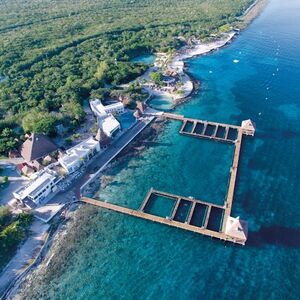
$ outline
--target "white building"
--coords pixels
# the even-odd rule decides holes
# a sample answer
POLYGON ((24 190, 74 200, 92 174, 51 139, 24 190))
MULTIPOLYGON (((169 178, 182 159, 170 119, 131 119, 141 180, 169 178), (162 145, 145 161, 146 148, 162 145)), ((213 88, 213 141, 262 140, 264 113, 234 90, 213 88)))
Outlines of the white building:
POLYGON ((117 102, 106 106, 103 105, 99 99, 96 99, 90 102, 91 108, 97 118, 99 128, 101 128, 108 137, 112 137, 115 133, 121 129, 121 126, 119 122, 114 116, 115 115, 120 114, 124 112, 124 106, 121 102, 117 102))
POLYGON ((93 137, 90 137, 90 138, 67 150, 65 155, 58 160, 62 167, 66 170, 69 175, 81 167, 84 163, 92 158, 96 153, 100 151, 100 146, 99 142, 93 139, 93 137))
POLYGON ((124 107, 123 103, 119 102, 113 103, 109 105, 104 106, 99 99, 94 99, 96 100, 90 101, 90 105, 92 110, 97 117, 97 118, 101 118, 107 116, 108 114, 117 115, 115 114, 120 114, 124 112, 124 107))
POLYGON ((33 208, 40 204, 49 194, 57 189, 56 185, 62 178, 54 171, 49 169, 45 169, 35 174, 34 178, 28 185, 17 190, 13 193, 14 197, 19 200, 23 203, 29 208, 33 208))
POLYGON ((100 128, 101 128, 108 137, 113 137, 121 128, 120 124, 116 118, 112 115, 110 114, 98 121, 99 127, 100 128))

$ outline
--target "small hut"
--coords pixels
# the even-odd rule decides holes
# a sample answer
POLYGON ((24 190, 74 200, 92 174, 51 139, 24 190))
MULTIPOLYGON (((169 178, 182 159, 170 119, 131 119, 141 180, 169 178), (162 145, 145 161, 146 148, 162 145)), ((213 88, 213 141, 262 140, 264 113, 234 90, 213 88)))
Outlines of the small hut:
POLYGON ((135 118, 138 119, 141 117, 141 113, 140 113, 139 109, 136 109, 133 115, 134 115, 135 118))
POLYGON ((136 107, 142 115, 143 113, 144 115, 145 110, 147 109, 147 105, 143 102, 141 101, 137 101, 136 103, 136 107))
POLYGON ((235 239, 235 240, 239 240, 244 242, 247 240, 248 230, 248 223, 245 221, 239 219, 241 218, 238 217, 236 218, 229 216, 227 219, 225 230, 225 234, 235 239))
POLYGON ((254 136, 256 127, 254 122, 253 122, 249 119, 247 120, 242 121, 241 127, 242 129, 243 134, 254 136))
POLYGON ((99 128, 95 137, 96 140, 99 141, 101 149, 102 148, 104 148, 108 146, 111 142, 111 138, 106 135, 102 128, 99 128))

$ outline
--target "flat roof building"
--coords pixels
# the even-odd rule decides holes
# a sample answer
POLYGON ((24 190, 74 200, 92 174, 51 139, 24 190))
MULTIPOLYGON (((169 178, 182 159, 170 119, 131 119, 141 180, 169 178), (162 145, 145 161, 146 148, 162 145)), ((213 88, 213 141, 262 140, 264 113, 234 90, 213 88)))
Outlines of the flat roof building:
POLYGON ((13 193, 14 197, 19 200, 29 208, 34 208, 42 202, 51 192, 55 191, 57 183, 62 179, 55 171, 49 169, 45 169, 40 172, 36 173, 34 178, 28 185, 17 190, 13 193))
POLYGON ((59 162, 66 171, 70 174, 74 172, 82 166, 85 162, 86 161, 90 160, 96 153, 100 151, 100 145, 98 141, 97 141, 92 137, 91 137, 77 145, 67 150, 65 155, 58 160, 59 162))
POLYGON ((113 137, 121 128, 119 121, 113 116, 124 112, 124 105, 120 102, 113 103, 109 105, 104 106, 99 99, 94 99, 96 100, 90 101, 91 109, 94 113, 97 118, 98 125, 108 137, 113 137))
POLYGON ((123 103, 119 102, 114 103, 107 105, 104 106, 100 100, 98 99, 94 99, 96 100, 90 101, 90 103, 91 109, 98 118, 104 117, 108 114, 114 114, 112 115, 123 113, 124 111, 124 107, 123 103))
POLYGON ((108 137, 113 137, 121 128, 121 126, 117 119, 112 115, 110 114, 103 118, 99 121, 99 126, 108 137))

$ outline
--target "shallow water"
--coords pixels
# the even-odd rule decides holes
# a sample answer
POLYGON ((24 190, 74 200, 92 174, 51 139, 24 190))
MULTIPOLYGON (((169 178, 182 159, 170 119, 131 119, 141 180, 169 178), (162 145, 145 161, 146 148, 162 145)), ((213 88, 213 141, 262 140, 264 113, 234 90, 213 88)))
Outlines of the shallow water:
POLYGON ((136 57, 132 59, 131 58, 131 62, 139 63, 143 63, 148 64, 150 65, 154 63, 155 59, 155 55, 149 54, 144 54, 146 55, 141 55, 136 57))
POLYGON ((165 96, 155 96, 150 100, 149 105, 153 108, 164 111, 167 111, 173 108, 174 106, 174 102, 173 98, 165 96))
MULTIPOLYGON (((257 123, 257 132, 255 138, 244 138, 233 211, 233 215, 249 221, 249 240, 244 248, 181 230, 107 211, 92 218, 83 231, 90 230, 90 234, 82 236, 82 241, 74 246, 73 255, 65 260, 66 266, 55 279, 36 286, 32 297, 55 299, 203 299, 299 299, 300 265, 300 212, 299 201, 300 131, 299 127, 300 109, 300 2, 295 0, 285 1, 273 0, 259 17, 229 46, 210 55, 189 60, 189 70, 193 76, 201 81, 201 92, 193 97, 191 101, 178 108, 177 112, 187 116, 239 125, 243 119, 251 118, 257 123)), ((120 165, 110 170, 113 180, 99 195, 107 200, 127 206, 137 208, 150 187, 218 203, 223 201, 226 193, 232 150, 231 146, 178 135, 180 124, 174 121, 169 123, 164 131, 150 147, 139 157, 129 158, 120 165)))

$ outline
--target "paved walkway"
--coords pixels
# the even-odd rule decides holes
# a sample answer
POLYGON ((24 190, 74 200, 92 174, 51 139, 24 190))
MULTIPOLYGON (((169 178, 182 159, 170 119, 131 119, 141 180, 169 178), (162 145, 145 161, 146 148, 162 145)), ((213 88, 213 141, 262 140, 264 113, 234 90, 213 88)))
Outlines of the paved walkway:
POLYGON ((33 232, 31 235, 19 249, 16 254, 3 271, 0 275, 0 296, 4 292, 7 287, 14 281, 16 280, 17 276, 23 272, 32 260, 37 254, 41 248, 44 242, 45 234, 49 227, 49 224, 46 224, 39 220, 35 220, 29 229, 33 232))
POLYGON ((27 177, 23 176, 22 176, 17 172, 16 167, 12 164, 4 163, 3 160, 0 167, 3 169, 1 173, 1 176, 8 176, 9 183, 8 184, 5 188, 1 189, 0 190, 0 205, 10 205, 10 204, 14 198, 13 193, 14 191, 22 186, 24 186, 29 183, 29 179, 27 177))

